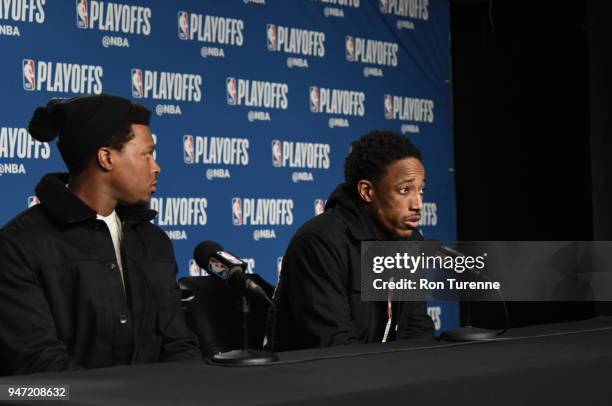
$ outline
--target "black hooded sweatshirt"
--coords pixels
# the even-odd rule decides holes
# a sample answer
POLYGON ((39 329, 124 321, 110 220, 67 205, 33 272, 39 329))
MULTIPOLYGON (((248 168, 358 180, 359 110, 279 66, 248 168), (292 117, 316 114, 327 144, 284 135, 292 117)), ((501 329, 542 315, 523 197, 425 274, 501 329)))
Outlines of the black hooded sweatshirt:
MULTIPOLYGON (((364 203, 344 184, 340 184, 332 193, 326 205, 325 212, 302 225, 290 242, 283 260, 279 283, 273 296, 278 310, 275 325, 275 342, 274 349, 280 351, 358 343, 381 342, 388 319, 386 302, 361 302, 360 250, 362 241, 373 241, 377 240, 364 203)), ((388 341, 393 340, 433 336, 433 322, 427 314, 426 302, 395 302, 393 306, 392 327, 388 341)), ((411 239, 422 240, 422 235, 415 230, 411 239)))

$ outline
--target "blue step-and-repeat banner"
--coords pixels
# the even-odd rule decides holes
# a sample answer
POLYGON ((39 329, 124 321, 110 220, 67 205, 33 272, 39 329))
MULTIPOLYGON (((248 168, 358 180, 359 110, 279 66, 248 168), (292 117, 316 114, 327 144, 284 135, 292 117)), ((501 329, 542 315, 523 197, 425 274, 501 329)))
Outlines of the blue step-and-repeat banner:
MULTIPOLYGON (((189 0, 175 1, 153 0, 1 0, 0 5, 0 86, 2 90, 0 116, 0 224, 37 201, 32 190, 44 173, 65 170, 56 146, 32 140, 26 127, 34 107, 45 105, 49 98, 102 93, 119 94, 142 103, 154 112, 151 127, 157 143, 157 159, 162 168, 159 190, 150 204, 159 213, 155 221, 173 240, 181 276, 198 274, 202 271, 191 261, 194 245, 203 240, 214 240, 246 259, 251 270, 275 285, 280 262, 289 240, 300 225, 321 211, 328 195, 343 178, 343 165, 351 141, 374 129, 390 129, 410 136, 423 153, 428 185, 421 229, 426 238, 454 240, 456 236, 450 70, 449 0, 189 0)), ((456 303, 431 303, 429 311, 437 327, 449 328, 459 324, 456 303)))

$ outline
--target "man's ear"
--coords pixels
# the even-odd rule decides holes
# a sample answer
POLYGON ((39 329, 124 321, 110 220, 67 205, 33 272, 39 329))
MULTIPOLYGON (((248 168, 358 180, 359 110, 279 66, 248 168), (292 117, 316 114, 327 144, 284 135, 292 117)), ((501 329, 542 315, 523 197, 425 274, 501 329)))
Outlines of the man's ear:
POLYGON ((357 191, 359 195, 362 200, 368 203, 371 203, 373 198, 374 192, 374 188, 372 183, 368 180, 359 180, 357 184, 357 191))
POLYGON ((97 161, 101 168, 106 171, 111 171, 113 168, 113 161, 111 151, 108 147, 103 147, 98 149, 97 154, 97 161))

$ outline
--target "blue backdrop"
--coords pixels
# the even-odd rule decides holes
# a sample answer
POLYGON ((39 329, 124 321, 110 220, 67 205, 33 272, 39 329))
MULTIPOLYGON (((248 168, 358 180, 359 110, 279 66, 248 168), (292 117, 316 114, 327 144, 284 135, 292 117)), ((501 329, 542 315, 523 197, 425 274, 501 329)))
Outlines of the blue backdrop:
MULTIPOLYGON (((329 193, 343 179, 343 161, 349 151, 350 141, 374 129, 390 129, 409 135, 423 153, 428 185, 421 229, 426 238, 455 240, 456 233, 451 104, 449 18, 448 0, 237 0, 129 1, 113 2, 89 0, 5 0, 0 3, 0 76, 3 106, 0 112, 0 224, 37 201, 32 190, 43 173, 65 170, 55 144, 33 142, 26 129, 33 109, 52 98, 104 92, 125 96, 143 103, 155 113, 151 125, 157 144, 157 159, 162 168, 159 190, 150 205, 160 213, 154 222, 165 230, 174 243, 181 276, 202 273, 191 259, 193 247, 203 239, 215 240, 247 260, 251 269, 275 285, 280 261, 290 238, 299 226, 321 210, 329 193)), ((439 328, 456 327, 459 314, 455 303, 430 303, 430 314, 439 328)))

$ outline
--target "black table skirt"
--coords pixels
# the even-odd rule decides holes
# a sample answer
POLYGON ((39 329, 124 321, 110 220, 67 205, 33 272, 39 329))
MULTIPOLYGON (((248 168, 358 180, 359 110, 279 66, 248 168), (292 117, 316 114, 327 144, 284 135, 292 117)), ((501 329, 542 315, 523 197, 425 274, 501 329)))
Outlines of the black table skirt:
POLYGON ((422 340, 350 346, 279 353, 281 364, 261 367, 222 367, 204 364, 170 363, 108 368, 75 372, 7 377, 0 379, 0 385, 66 384, 70 386, 70 403, 93 405, 321 405, 442 405, 612 405, 612 318, 598 318, 586 321, 528 327, 508 331, 499 342, 454 345, 434 340, 422 340))

